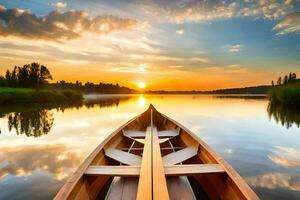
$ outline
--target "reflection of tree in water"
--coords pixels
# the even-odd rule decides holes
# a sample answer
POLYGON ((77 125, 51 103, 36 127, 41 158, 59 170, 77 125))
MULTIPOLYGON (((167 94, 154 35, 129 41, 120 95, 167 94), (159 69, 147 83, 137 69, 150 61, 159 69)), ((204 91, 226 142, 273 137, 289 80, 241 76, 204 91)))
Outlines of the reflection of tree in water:
POLYGON ((15 113, 8 114, 8 123, 9 131, 10 131, 15 128, 17 135, 22 134, 24 134, 29 137, 39 137, 41 136, 49 133, 52 127, 54 120, 53 114, 48 110, 36 110, 32 111, 15 113))
POLYGON ((274 117, 273 118, 277 121, 275 122, 280 123, 287 128, 291 128, 294 123, 297 127, 300 127, 300 110, 295 108, 290 108, 279 104, 271 103, 271 101, 268 105, 267 110, 270 118, 274 117))
MULTIPOLYGON (((117 107, 122 102, 128 101, 133 98, 138 98, 135 96, 117 96, 109 95, 104 97, 98 97, 88 98, 83 102, 54 103, 38 104, 34 104, 30 105, 26 104, 17 104, 0 107, 0 118, 6 116, 8 120, 9 131, 16 130, 17 135, 24 134, 29 137, 39 137, 45 135, 49 133, 53 125, 54 121, 54 116, 50 109, 56 109, 57 112, 64 112, 65 110, 69 110, 74 109, 78 110, 84 107, 90 109, 97 108, 101 109, 105 107, 117 107)), ((0 132, 1 135, 1 129, 0 132)))

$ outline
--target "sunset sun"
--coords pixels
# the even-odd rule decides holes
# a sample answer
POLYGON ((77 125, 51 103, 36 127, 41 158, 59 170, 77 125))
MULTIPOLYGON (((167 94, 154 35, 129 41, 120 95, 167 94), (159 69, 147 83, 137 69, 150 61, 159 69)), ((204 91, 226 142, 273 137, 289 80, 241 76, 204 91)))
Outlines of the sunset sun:
POLYGON ((137 84, 138 88, 143 89, 146 87, 146 86, 145 82, 138 82, 137 84))

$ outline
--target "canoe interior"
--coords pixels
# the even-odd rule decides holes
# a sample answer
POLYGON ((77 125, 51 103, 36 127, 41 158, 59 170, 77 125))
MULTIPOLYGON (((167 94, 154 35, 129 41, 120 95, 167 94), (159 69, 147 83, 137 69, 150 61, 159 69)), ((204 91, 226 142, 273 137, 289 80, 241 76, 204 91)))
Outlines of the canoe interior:
POLYGON ((190 131, 175 121, 160 113, 151 105, 147 110, 118 129, 99 145, 64 185, 54 199, 112 199, 116 200, 121 199, 259 199, 256 195, 246 183, 228 163, 227 163, 190 131))

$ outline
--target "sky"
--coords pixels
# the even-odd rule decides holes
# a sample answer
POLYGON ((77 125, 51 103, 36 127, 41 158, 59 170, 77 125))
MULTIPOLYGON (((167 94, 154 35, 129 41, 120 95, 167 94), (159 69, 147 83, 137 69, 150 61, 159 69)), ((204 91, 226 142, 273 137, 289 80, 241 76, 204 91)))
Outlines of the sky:
POLYGON ((39 62, 49 68, 55 81, 63 80, 70 81, 118 83, 135 89, 143 82, 147 89, 158 90, 206 90, 267 84, 281 76, 291 72, 300 73, 300 0, 284 0, 280 1, 266 0, 223 1, 211 0, 149 0, 145 1, 137 0, 112 0, 108 1, 100 0, 66 0, 62 1, 44 0, 0 0, 0 74, 4 74, 7 68, 18 66, 33 62, 39 62))

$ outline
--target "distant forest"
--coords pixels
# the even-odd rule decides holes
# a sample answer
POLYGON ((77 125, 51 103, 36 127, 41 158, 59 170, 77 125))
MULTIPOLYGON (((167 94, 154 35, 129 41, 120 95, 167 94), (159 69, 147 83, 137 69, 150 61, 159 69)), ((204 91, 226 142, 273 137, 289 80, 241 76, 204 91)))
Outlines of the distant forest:
POLYGON ((136 92, 136 91, 127 87, 119 86, 119 84, 103 83, 96 84, 94 83, 88 82, 84 84, 82 82, 76 81, 75 83, 63 81, 62 81, 55 83, 51 83, 50 86, 51 88, 59 90, 66 89, 70 89, 79 90, 83 92, 84 93, 93 93, 98 94, 96 93, 103 94, 131 94, 136 92))
POLYGON ((53 79, 49 69, 45 66, 35 62, 30 64, 26 64, 22 66, 16 66, 11 70, 7 69, 5 75, 3 76, 0 75, 0 87, 23 88, 33 88, 38 89, 43 88, 47 88, 59 90, 65 90, 69 89, 74 90, 79 90, 85 93, 113 94, 128 94, 135 93, 135 90, 125 87, 119 86, 119 84, 103 83, 96 84, 90 82, 84 83, 77 81, 75 83, 67 82, 63 80, 55 83, 49 83, 49 81, 53 79))

